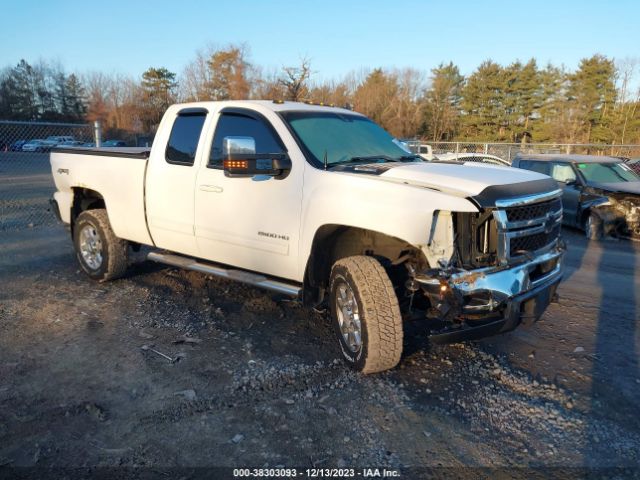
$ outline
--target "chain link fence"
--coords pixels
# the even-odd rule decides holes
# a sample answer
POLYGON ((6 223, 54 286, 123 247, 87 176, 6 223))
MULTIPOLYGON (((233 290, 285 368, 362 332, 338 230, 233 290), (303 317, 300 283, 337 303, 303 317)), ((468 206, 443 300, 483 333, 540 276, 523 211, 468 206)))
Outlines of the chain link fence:
POLYGON ((91 144, 94 140, 94 127, 87 124, 0 121, 0 231, 28 228, 55 223, 55 217, 49 210, 49 201, 54 191, 54 186, 50 168, 49 152, 55 145, 77 145, 91 144))
POLYGON ((474 157, 483 162, 483 156, 495 156, 509 164, 518 153, 563 154, 582 154, 620 157, 632 159, 640 158, 640 145, 576 144, 526 143, 496 143, 474 142, 431 142, 424 140, 414 139, 406 142, 414 153, 432 154, 443 159, 452 160, 458 158, 473 162, 474 157))
MULTIPOLYGON (((49 152, 55 146, 64 144, 94 146, 94 126, 86 124, 0 121, 0 231, 27 228, 55 223, 55 218, 49 210, 49 200, 55 190, 50 169, 49 152)), ((566 144, 533 144, 466 142, 432 142, 414 139, 406 141, 412 151, 435 156, 445 160, 459 160, 509 164, 518 153, 544 153, 605 155, 629 158, 640 158, 640 145, 566 144)))

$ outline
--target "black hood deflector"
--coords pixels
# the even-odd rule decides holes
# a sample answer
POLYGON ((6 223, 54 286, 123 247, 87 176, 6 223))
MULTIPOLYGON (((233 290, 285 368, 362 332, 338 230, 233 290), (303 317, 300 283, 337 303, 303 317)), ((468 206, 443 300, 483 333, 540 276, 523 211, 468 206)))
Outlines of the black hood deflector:
POLYGON ((488 208, 495 207, 496 200, 506 200, 525 196, 546 193, 559 189, 558 183, 554 180, 550 178, 509 184, 489 186, 477 195, 470 197, 472 201, 482 208, 488 208))

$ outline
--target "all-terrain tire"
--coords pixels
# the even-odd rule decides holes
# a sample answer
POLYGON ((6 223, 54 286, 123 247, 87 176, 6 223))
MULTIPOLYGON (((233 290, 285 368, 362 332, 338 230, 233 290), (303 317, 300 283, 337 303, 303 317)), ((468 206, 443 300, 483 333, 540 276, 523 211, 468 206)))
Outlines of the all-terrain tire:
POLYGON ((403 343, 403 325, 397 297, 390 279, 382 265, 374 258, 366 256, 352 256, 337 261, 333 266, 330 278, 329 299, 333 324, 345 361, 353 368, 364 373, 376 373, 395 367, 401 359, 403 343), (342 308, 338 305, 337 296, 345 292, 344 283, 350 288, 355 299, 360 325, 361 346, 355 351, 345 340, 338 316, 338 312, 342 308))
POLYGON ((93 279, 102 282, 117 279, 125 273, 128 265, 128 242, 115 236, 112 229, 105 209, 93 209, 84 211, 78 216, 74 225, 74 245, 78 262, 85 273, 93 279), (88 261, 82 252, 83 235, 87 236, 100 244, 94 249, 100 252, 99 258, 96 254, 88 261))
POLYGON ((586 218, 584 224, 584 228, 585 234, 587 239, 592 240, 602 240, 604 233, 603 229, 604 229, 602 220, 596 213, 590 212, 586 218))

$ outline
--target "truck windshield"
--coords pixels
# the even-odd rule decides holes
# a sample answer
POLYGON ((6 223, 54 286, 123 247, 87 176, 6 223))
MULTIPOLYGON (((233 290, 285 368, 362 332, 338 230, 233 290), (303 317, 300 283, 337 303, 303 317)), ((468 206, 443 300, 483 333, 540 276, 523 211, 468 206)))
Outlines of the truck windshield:
POLYGON ((607 183, 630 182, 640 181, 640 178, 627 166, 621 163, 580 163, 576 165, 588 183, 607 183))
POLYGON ((346 163, 367 163, 391 161, 420 161, 420 157, 414 155, 382 128, 367 118, 358 115, 327 112, 283 112, 282 116, 289 125, 294 134, 311 157, 311 161, 318 166, 324 165, 325 159, 329 167, 346 163))

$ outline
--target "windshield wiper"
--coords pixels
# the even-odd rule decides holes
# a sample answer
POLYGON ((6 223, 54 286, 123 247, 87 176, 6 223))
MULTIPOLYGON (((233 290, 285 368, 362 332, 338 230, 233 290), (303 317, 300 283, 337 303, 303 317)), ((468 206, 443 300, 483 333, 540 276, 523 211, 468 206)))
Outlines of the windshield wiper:
POLYGON ((420 159, 418 160, 423 160, 421 156, 417 154, 409 154, 411 155, 407 155, 401 156, 396 158, 397 161, 402 161, 415 160, 420 159))
MULTIPOLYGON (((385 162, 397 162, 401 160, 385 155, 372 155, 370 156, 355 156, 343 161, 333 162, 329 164, 329 168, 336 167, 334 166, 356 163, 362 163, 371 162, 377 160, 381 160, 385 162)), ((375 162, 378 163, 383 163, 381 162, 375 162)))

